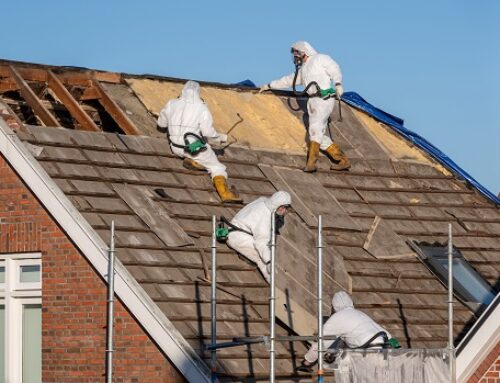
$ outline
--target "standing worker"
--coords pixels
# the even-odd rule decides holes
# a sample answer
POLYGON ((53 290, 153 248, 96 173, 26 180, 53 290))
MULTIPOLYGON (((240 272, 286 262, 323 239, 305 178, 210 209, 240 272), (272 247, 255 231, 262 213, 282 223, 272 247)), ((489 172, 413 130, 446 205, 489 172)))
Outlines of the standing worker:
POLYGON ((188 81, 185 85, 180 96, 176 99, 168 101, 160 113, 157 123, 159 127, 166 129, 171 148, 174 154, 184 159, 183 166, 191 170, 208 171, 222 202, 243 202, 228 188, 226 167, 220 163, 215 153, 205 139, 210 139, 217 142, 227 142, 227 135, 218 133, 214 130, 212 116, 207 106, 200 97, 200 85, 194 81, 188 81))
POLYGON ((317 168, 316 164, 320 150, 325 151, 334 163, 331 168, 335 170, 346 170, 350 168, 350 163, 338 144, 332 142, 331 138, 325 134, 330 116, 333 111, 336 97, 340 100, 343 93, 342 80, 342 75, 339 65, 329 56, 325 54, 319 54, 308 42, 298 41, 292 45, 291 50, 296 68, 296 72, 273 81, 261 87, 259 93, 267 90, 293 87, 295 92, 295 85, 303 85, 309 97, 307 105, 309 120, 309 137, 310 143, 305 172, 315 172, 317 168), (334 88, 330 85, 334 82, 334 88))
MULTIPOLYGON (((323 336, 336 336, 350 348, 366 348, 375 345, 379 347, 384 343, 385 339, 391 338, 390 333, 379 325, 366 314, 354 308, 353 301, 345 291, 341 291, 334 294, 332 301, 332 306, 335 312, 323 325, 323 336)), ((318 345, 315 341, 306 354, 300 366, 297 370, 305 372, 310 372, 313 365, 317 362, 318 354, 318 345)), ((338 340, 323 340, 323 349, 325 351, 338 340)))
POLYGON ((274 211, 277 218, 283 220, 287 209, 291 203, 291 198, 289 193, 284 191, 278 191, 270 197, 261 197, 250 203, 240 210, 231 221, 233 230, 229 233, 227 240, 227 245, 251 261, 256 264, 265 279, 269 284, 270 278, 270 270, 271 252, 269 246, 271 238, 271 219, 274 211))

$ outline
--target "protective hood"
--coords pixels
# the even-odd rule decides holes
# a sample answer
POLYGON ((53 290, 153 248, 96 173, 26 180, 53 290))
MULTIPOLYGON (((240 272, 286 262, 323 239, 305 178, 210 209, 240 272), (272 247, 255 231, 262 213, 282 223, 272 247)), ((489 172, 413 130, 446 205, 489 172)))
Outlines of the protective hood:
POLYGON ((292 48, 304 53, 308 56, 312 56, 317 54, 317 52, 308 42, 304 41, 298 41, 291 45, 292 48))
POLYGON ((187 81, 183 88, 180 98, 181 99, 186 102, 195 104, 198 103, 202 103, 202 101, 200 97, 200 86, 197 82, 189 80, 190 81, 187 81))
POLYGON ((344 309, 349 308, 353 308, 353 302, 349 295, 345 292, 344 291, 340 291, 340 292, 335 293, 332 299, 332 305, 336 313, 344 309))
POLYGON ((291 197, 289 193, 284 191, 279 191, 275 193, 271 196, 272 197, 266 199, 265 203, 268 208, 272 211, 274 211, 279 207, 285 205, 290 205, 291 203, 291 197))

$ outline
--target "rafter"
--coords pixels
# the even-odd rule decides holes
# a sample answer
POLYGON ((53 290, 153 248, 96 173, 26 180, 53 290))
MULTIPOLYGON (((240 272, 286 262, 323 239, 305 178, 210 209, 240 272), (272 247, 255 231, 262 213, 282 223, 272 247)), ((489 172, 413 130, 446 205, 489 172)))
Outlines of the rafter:
POLYGON ((10 75, 14 80, 17 84, 20 92, 22 96, 33 110, 38 117, 40 118, 44 125, 52 127, 59 127, 60 125, 56 118, 51 114, 41 101, 36 95, 27 83, 19 73, 13 66, 9 66, 10 75))
POLYGON ((99 101, 104 108, 111 116, 124 132, 129 135, 141 135, 141 133, 134 124, 112 98, 106 93, 104 89, 98 81, 94 80, 93 82, 93 86, 97 91, 99 95, 99 101))
POLYGON ((73 118, 78 121, 83 130, 92 131, 101 131, 90 117, 81 107, 64 85, 52 71, 48 69, 47 74, 47 81, 48 85, 52 90, 61 102, 62 102, 73 118))

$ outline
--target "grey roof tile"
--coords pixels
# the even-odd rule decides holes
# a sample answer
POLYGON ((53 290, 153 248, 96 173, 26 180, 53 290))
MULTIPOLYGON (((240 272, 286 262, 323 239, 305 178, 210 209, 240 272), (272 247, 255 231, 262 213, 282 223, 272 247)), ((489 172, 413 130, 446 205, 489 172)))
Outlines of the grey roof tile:
MULTIPOLYGON (((478 271, 491 280, 500 269, 499 209, 465 187, 462 182, 445 175, 432 166, 400 161, 390 161, 387 155, 369 135, 355 133, 355 129, 363 129, 346 108, 343 138, 348 152, 356 157, 350 172, 328 171, 328 160, 322 156, 319 172, 311 176, 322 198, 305 198, 310 191, 307 181, 300 195, 305 207, 313 216, 319 212, 331 216, 333 223, 338 216, 331 209, 335 200, 356 227, 324 229, 325 267, 329 272, 325 282, 328 291, 334 291, 342 286, 352 290, 355 303, 378 320, 406 345, 440 347, 446 344, 445 298, 447 292, 418 259, 377 259, 361 248, 376 215, 383 217, 391 228, 401 236, 430 241, 446 241, 447 219, 454 223, 455 243, 478 271)), ((211 215, 232 217, 240 206, 221 204, 208 174, 188 171, 182 167, 182 160, 173 157, 165 139, 76 132, 59 129, 29 128, 27 139, 44 148, 40 162, 103 239, 108 241, 110 220, 116 220, 118 257, 150 296, 172 321, 179 331, 200 351, 210 332, 209 312, 210 284, 207 278, 210 269, 211 215), (171 247, 162 242, 150 225, 120 199, 112 188, 126 184, 141 188, 169 217, 192 235, 192 248, 171 247), (161 187, 169 197, 164 199, 153 191, 161 187)), ((267 287, 256 267, 224 246, 218 244, 218 298, 220 305, 218 331, 219 337, 266 334, 268 330, 267 315, 267 287)), ((288 288, 308 311, 315 312, 315 228, 305 225, 294 206, 278 242, 279 275, 278 286, 288 288)), ((301 171, 305 157, 277 152, 250 150, 233 146, 226 149, 220 158, 228 167, 230 182, 249 201, 278 189, 259 167, 265 164, 284 167, 283 172, 298 176, 291 181, 295 188, 305 176, 301 171)), ((228 381, 246 381, 236 375, 250 372, 249 360, 255 373, 265 375, 268 362, 266 351, 259 346, 251 358, 232 350, 221 353, 220 369, 235 375, 228 381)), ((284 381, 289 381, 292 366, 291 357, 285 346, 280 344, 280 352, 287 353, 278 363, 284 381)), ((457 304, 455 334, 459 334, 473 314, 466 308, 457 304)), ((300 358, 304 350, 303 345, 296 344, 300 358)))

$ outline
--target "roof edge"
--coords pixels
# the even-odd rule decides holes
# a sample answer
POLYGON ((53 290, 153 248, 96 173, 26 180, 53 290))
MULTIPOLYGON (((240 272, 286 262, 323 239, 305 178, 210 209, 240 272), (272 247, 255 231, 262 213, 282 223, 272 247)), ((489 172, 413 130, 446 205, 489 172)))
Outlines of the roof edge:
POLYGON ((447 169, 453 174, 463 179, 483 196, 497 206, 500 206, 500 198, 495 195, 482 185, 438 148, 422 136, 405 127, 403 120, 384 111, 376 107, 368 102, 355 92, 347 92, 342 95, 342 100, 351 106, 367 114, 378 121, 383 123, 389 127, 409 142, 422 150, 441 165, 447 169))
POLYGON ((498 293, 494 299, 462 340, 457 347, 457 382, 463 383, 467 382, 487 356, 500 340, 500 323, 497 318, 500 318, 500 293, 498 293))
MULTIPOLYGON (((497 206, 500 206, 500 197, 496 196, 464 170, 443 152, 423 137, 405 127, 403 120, 376 107, 365 100, 361 96, 355 92, 345 92, 342 97, 342 101, 383 123, 389 127, 409 143, 414 145, 455 175, 463 179, 483 196, 497 206)), ((100 81, 110 81, 108 77, 112 77, 114 82, 118 76, 121 81, 128 79, 146 79, 158 81, 165 81, 179 83, 185 83, 187 79, 168 77, 158 75, 146 74, 134 74, 123 72, 117 72, 72 66, 60 66, 26 62, 12 60, 0 59, 0 65, 11 65, 28 66, 44 69, 51 69, 57 71, 65 70, 78 72, 99 74, 103 77, 100 81)), ((199 80, 195 80, 202 85, 224 89, 229 89, 242 92, 249 92, 254 93, 258 91, 258 87, 254 88, 232 84, 228 84, 199 80)), ((296 96, 291 90, 270 90, 271 93, 277 96, 299 98, 303 98, 296 96)))
MULTIPOLYGON (((0 152, 20 176, 32 192, 63 229, 104 280, 106 280, 108 263, 108 247, 45 171, 3 119, 0 117, 0 152)), ((210 372, 208 368, 184 338, 175 328, 168 318, 157 306, 117 258, 116 262, 115 291, 117 295, 168 357, 188 381, 205 382, 210 382, 210 372)))

